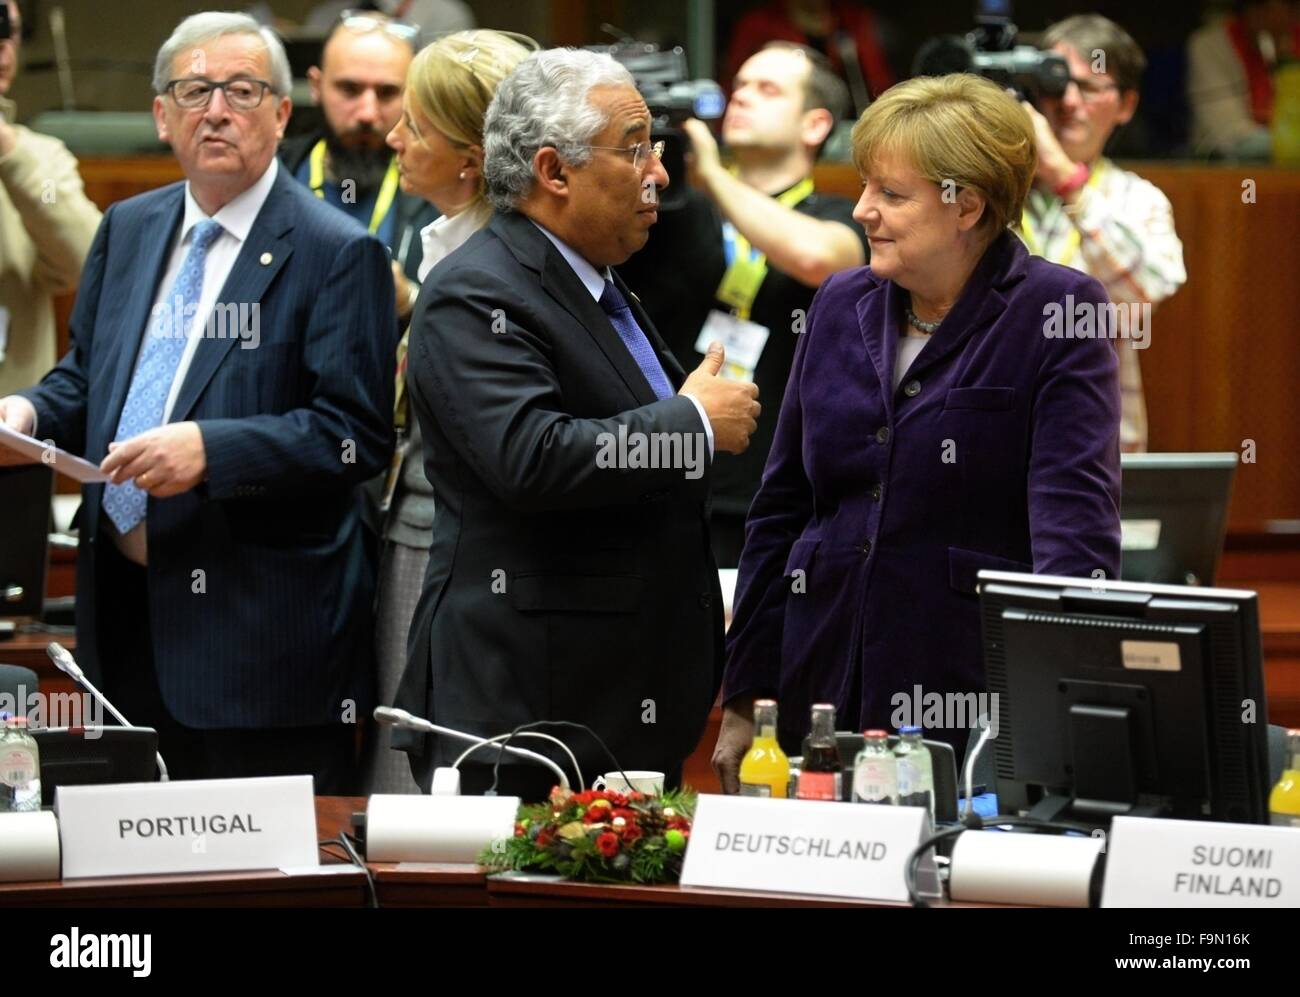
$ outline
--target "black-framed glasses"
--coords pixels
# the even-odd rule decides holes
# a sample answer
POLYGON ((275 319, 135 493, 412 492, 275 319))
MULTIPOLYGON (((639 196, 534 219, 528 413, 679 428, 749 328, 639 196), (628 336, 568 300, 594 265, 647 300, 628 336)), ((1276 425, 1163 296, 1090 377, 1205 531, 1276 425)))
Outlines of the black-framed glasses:
POLYGON ((210 103, 214 90, 222 89, 226 101, 232 108, 243 111, 253 110, 259 106, 268 90, 272 90, 272 84, 267 81, 242 77, 219 81, 196 77, 169 81, 165 88, 177 105, 184 109, 206 108, 210 103))
POLYGON ((359 33, 381 30, 393 37, 406 43, 413 48, 418 47, 418 40, 421 28, 413 22, 388 17, 373 11, 348 9, 341 12, 338 23, 349 30, 359 33))
POLYGON ((631 154, 634 169, 640 171, 648 162, 648 158, 651 154, 658 159, 662 159, 666 143, 662 140, 652 143, 645 141, 626 147, 616 147, 592 145, 585 146, 589 149, 612 151, 624 154, 631 154))
POLYGON ((1094 79, 1069 77, 1069 82, 1074 84, 1079 90, 1081 98, 1085 103, 1093 103, 1099 101, 1108 93, 1121 90, 1117 83, 1098 81, 1094 79))

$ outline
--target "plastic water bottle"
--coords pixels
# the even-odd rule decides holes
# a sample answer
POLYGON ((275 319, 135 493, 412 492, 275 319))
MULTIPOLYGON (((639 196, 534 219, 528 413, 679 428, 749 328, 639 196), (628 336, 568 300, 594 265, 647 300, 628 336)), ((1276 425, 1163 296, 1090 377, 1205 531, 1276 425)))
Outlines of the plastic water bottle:
POLYGON ((4 731, 0 739, 0 812, 39 811, 41 806, 41 788, 38 746, 27 730, 27 717, 4 714, 4 731))
POLYGON ((894 752, 898 768, 898 792, 900 805, 924 807, 928 810, 932 822, 934 817, 934 788, 933 765, 929 750, 923 742, 923 730, 917 726, 907 726, 899 729, 899 741, 894 752))
POLYGON ((864 731, 865 743, 855 758, 853 782, 853 802, 891 805, 898 804, 897 763, 888 746, 887 732, 881 730, 872 729, 864 731))

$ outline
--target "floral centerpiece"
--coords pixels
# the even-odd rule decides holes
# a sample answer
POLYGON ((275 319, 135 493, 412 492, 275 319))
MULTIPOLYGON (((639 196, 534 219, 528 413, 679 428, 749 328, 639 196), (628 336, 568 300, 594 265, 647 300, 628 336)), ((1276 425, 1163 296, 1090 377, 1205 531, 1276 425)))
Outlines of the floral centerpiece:
POLYGON ((492 871, 545 871, 588 882, 655 884, 679 881, 683 857, 690 835, 696 797, 694 791, 684 790, 657 797, 635 792, 584 791, 577 793, 556 787, 544 803, 520 806, 512 838, 491 843, 477 861, 492 871))

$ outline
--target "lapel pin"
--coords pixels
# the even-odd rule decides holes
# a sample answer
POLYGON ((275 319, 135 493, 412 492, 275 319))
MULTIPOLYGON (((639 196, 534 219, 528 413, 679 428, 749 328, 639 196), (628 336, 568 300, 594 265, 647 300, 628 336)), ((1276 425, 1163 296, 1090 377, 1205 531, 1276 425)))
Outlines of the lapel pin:
POLYGON ((268 252, 264 252, 260 258, 260 263, 264 266, 270 265, 273 259, 272 254, 268 252))

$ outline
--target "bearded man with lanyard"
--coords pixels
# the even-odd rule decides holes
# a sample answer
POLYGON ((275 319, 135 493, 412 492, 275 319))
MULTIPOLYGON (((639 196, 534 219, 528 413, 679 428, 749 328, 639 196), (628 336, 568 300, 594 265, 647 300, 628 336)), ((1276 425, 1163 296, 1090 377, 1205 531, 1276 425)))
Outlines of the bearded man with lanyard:
POLYGON ((1147 450, 1148 424, 1137 351, 1149 346, 1151 331, 1143 313, 1171 295, 1186 281, 1181 242, 1176 235, 1171 204, 1156 186, 1108 160, 1102 153, 1112 134, 1134 116, 1145 59, 1139 46, 1119 25, 1097 14, 1073 16, 1045 30, 1040 44, 1066 58, 1072 80, 1062 97, 1040 99, 1041 111, 1024 103, 1033 121, 1038 149, 1036 184, 1026 202, 1020 233, 1030 253, 1089 274, 1103 283, 1112 302, 1141 309, 1129 317, 1130 338, 1118 340, 1121 399, 1121 450, 1140 453, 1147 450), (1140 335, 1134 335, 1133 320, 1142 323, 1140 335))
POLYGON ((721 134, 734 162, 734 170, 722 165, 717 144, 705 123, 692 119, 684 125, 692 146, 696 181, 703 191, 691 190, 682 209, 661 212, 646 247, 618 268, 686 370, 695 368, 713 338, 723 342, 727 355, 722 375, 758 383, 763 408, 747 451, 738 455, 718 453, 712 467, 712 539, 718 567, 735 568, 743 545, 745 516, 761 479, 805 315, 818 286, 834 272, 864 264, 867 254, 865 235, 852 219, 853 200, 816 192, 811 174, 819 151, 848 105, 848 90, 820 54, 790 42, 774 42, 748 59, 736 75, 721 134))
POLYGON ((307 71, 314 102, 322 109, 324 128, 283 141, 279 156, 294 176, 317 196, 351 215, 390 248, 395 298, 399 326, 405 327, 420 287, 417 277, 422 257, 420 230, 438 217, 438 210, 421 198, 400 191, 398 163, 384 140, 402 114, 402 92, 420 28, 375 12, 345 11, 322 47, 321 65, 307 71))

